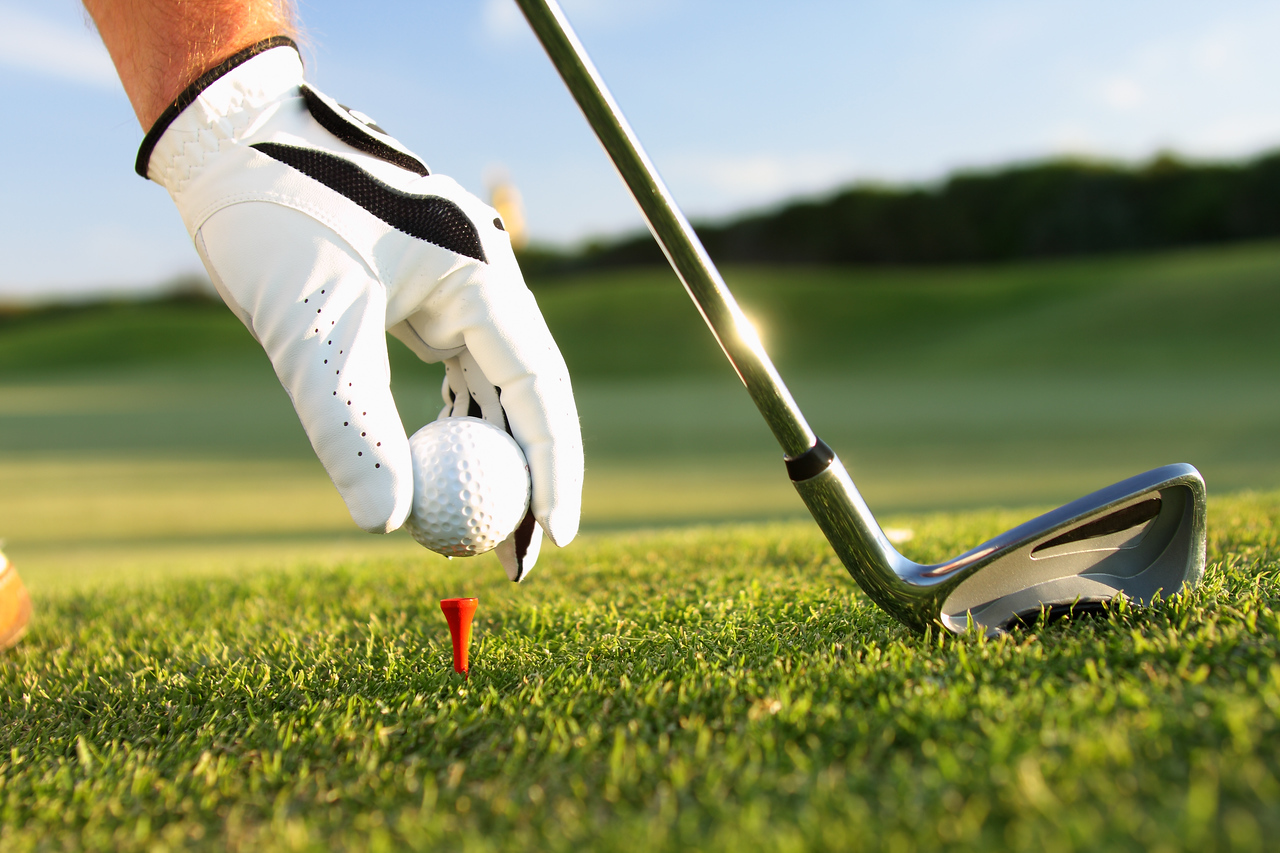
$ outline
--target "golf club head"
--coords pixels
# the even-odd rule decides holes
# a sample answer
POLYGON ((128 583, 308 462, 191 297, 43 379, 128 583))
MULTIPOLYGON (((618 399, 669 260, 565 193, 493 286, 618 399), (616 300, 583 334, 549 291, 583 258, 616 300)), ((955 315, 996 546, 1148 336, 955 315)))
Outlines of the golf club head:
POLYGON ((1164 466, 1109 486, 1024 523, 946 562, 923 566, 904 557, 888 542, 839 460, 827 449, 830 459, 822 472, 793 483, 851 575, 872 599, 905 624, 918 630, 939 625, 957 634, 974 628, 992 635, 1041 615, 1095 609, 1118 596, 1137 604, 1148 604, 1158 595, 1167 597, 1198 581, 1204 571, 1206 550, 1206 505, 1204 480, 1193 466, 1182 464, 1164 466))

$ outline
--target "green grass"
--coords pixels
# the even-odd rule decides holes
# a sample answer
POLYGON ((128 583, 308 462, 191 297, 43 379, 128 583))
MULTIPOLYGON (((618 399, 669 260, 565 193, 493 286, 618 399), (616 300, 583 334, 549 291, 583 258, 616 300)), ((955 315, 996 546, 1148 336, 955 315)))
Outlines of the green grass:
MULTIPOLYGON (((1280 308, 1280 243, 1268 243, 1140 255, 968 268, 726 268, 725 279, 760 328, 768 350, 784 372, 908 374, 921 371, 954 379, 988 371, 1025 377, 1135 375, 1176 370, 1210 371, 1257 361, 1273 366, 1280 352, 1270 320, 1280 308)), ((723 358, 671 272, 646 270, 533 283, 575 376, 606 377, 723 372, 723 358)))
MULTIPOLYGON (((408 557, 353 559, 334 566, 291 560, 241 577, 176 567, 170 580, 45 589, 32 633, 0 665, 0 849, 437 850, 798 850, 802 849, 1263 850, 1280 830, 1280 494, 1214 500, 1210 560, 1204 585, 1169 602, 1043 626, 997 640, 910 635, 861 596, 807 523, 592 536, 546 558, 529 583, 512 587, 489 558, 448 563, 408 557), (464 592, 481 597, 470 681, 453 675, 438 598, 464 592)), ((1012 515, 989 513, 914 518, 913 555, 937 560, 1010 525, 1012 515)))
MULTIPOLYGON (((838 450, 876 513, 1059 503, 1145 469, 1180 460, 1199 466, 1213 493, 1280 488, 1280 341, 1272 327, 1280 311, 1280 243, 1145 255, 968 269, 729 269, 727 277, 753 316, 814 429, 838 450)), ((157 571, 175 559, 240 562, 254 548, 334 563, 370 547, 383 554, 412 552, 406 537, 373 540, 358 533, 337 501, 262 353, 232 315, 219 305, 187 301, 69 308, 0 318, 0 539, 32 575, 157 571)), ((801 518, 805 512, 783 476, 777 446, 672 274, 652 269, 533 284, 574 376, 588 458, 584 523, 591 531, 706 522, 801 518)), ((437 413, 440 368, 421 364, 392 341, 393 380, 406 428, 415 429, 437 413)))
MULTIPOLYGON (((447 563, 399 535, 359 534, 314 457, 263 355, 225 309, 191 300, 0 315, 0 530, 38 608, 31 635, 0 659, 0 849, 887 849, 1264 849, 1280 829, 1280 557, 1280 345, 1272 327, 1280 309, 1280 244, 961 270, 728 270, 812 424, 842 455, 882 521, 916 532, 905 550, 921 561, 948 557, 1048 507, 1150 466, 1184 459, 1202 468, 1210 486, 1210 565, 1203 586, 1168 603, 1044 626, 998 640, 911 635, 866 601, 835 561, 783 478, 776 447, 671 275, 654 271, 534 284, 575 378, 588 456, 583 538, 564 551, 550 547, 528 583, 509 585, 492 556, 447 563), (481 597, 472 680, 453 676, 438 598, 463 593, 481 597)), ((440 373, 392 345, 395 390, 408 429, 435 416, 440 373)))

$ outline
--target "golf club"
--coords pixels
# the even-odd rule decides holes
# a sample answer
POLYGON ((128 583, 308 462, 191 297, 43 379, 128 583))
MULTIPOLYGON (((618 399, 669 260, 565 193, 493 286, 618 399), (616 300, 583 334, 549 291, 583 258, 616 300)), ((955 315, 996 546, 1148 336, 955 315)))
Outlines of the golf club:
POLYGON ((1119 595, 1141 605, 1196 583, 1203 573, 1206 553, 1206 509, 1204 480, 1194 467, 1184 464, 1167 465, 1109 486, 1027 522, 946 562, 924 566, 901 556, 889 542, 835 453, 812 432, 748 321, 643 150, 555 0, 515 0, 640 207, 653 234, 783 449, 786 467, 795 488, 852 577, 874 601, 902 623, 920 632, 938 624, 956 633, 977 629, 994 635, 1021 621, 1099 608, 1119 595))

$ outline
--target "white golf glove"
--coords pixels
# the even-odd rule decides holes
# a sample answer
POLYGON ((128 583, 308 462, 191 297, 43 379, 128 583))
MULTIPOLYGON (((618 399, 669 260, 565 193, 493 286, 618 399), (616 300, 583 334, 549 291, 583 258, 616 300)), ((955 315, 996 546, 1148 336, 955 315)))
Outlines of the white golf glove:
POLYGON ((578 530, 583 470, 581 435, 567 368, 523 279, 498 213, 445 177, 432 175, 418 158, 361 114, 348 110, 304 83, 301 59, 291 41, 278 37, 247 49, 197 80, 157 121, 138 152, 138 171, 168 189, 222 298, 264 347, 317 453, 358 526, 372 533, 400 528, 412 508, 413 480, 408 442, 391 393, 385 333, 391 332, 425 361, 446 363, 445 416, 473 413, 509 430, 528 458, 532 483, 531 516, 497 551, 511 580, 520 581, 536 559, 541 535, 532 519, 560 546, 570 542, 578 530))

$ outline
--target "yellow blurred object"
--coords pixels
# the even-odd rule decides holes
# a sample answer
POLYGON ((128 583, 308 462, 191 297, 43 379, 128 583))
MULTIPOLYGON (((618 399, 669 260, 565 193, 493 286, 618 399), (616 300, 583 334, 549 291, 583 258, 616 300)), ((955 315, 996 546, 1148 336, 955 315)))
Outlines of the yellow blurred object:
POLYGON ((26 589, 12 564, 0 552, 0 650, 6 649, 17 643, 26 632, 32 613, 31 601, 26 589))
POLYGON ((491 206, 497 210, 510 237, 513 248, 518 249, 523 248, 527 242, 527 234, 521 194, 501 167, 492 170, 486 182, 489 188, 491 206))

